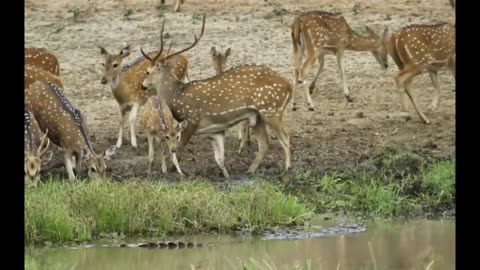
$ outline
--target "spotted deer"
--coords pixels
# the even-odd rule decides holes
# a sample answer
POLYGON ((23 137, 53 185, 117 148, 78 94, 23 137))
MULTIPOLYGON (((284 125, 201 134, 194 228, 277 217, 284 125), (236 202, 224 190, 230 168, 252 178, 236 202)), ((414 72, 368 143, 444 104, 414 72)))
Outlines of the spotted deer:
POLYGON ((344 62, 344 54, 345 50, 361 51, 370 51, 382 68, 386 69, 388 66, 388 55, 384 40, 388 29, 386 27, 382 36, 378 35, 372 30, 366 26, 367 35, 361 36, 354 32, 341 14, 321 11, 308 11, 295 18, 291 26, 291 35, 293 48, 295 69, 294 73, 293 110, 297 109, 295 100, 297 86, 305 81, 308 69, 318 60, 319 64, 319 68, 309 87, 305 89, 305 94, 310 112, 314 110, 313 102, 311 96, 315 87, 316 80, 323 69, 324 63, 324 56, 328 54, 332 54, 336 56, 342 82, 344 94, 348 102, 353 102, 345 79, 344 62))
POLYGON ((63 89, 63 84, 59 76, 56 75, 36 66, 29 65, 25 65, 24 68, 24 85, 25 89, 27 88, 36 81, 49 81, 53 83, 63 89))
MULTIPOLYGON (((200 37, 194 36, 194 42, 186 48, 153 61, 148 69, 148 75, 143 82, 144 88, 155 89, 160 97, 164 99, 172 111, 174 118, 178 121, 188 120, 188 124, 182 133, 181 140, 177 152, 181 150, 190 140, 193 135, 205 136, 210 138, 214 151, 215 159, 225 178, 229 177, 224 158, 224 138, 226 130, 243 121, 248 120, 249 125, 252 129, 259 144, 259 150, 255 159, 248 170, 249 173, 254 173, 263 159, 268 148, 269 143, 266 128, 267 124, 276 133, 284 150, 286 170, 290 167, 290 150, 289 137, 282 124, 284 110, 292 95, 292 91, 290 83, 268 67, 249 65, 235 67, 213 77, 186 83, 179 81, 173 74, 173 66, 169 60, 193 48, 203 36, 205 25, 205 17, 204 15, 200 37)), ((162 37, 160 51, 164 50, 162 37)))
POLYGON ((172 161, 179 174, 183 175, 176 156, 177 145, 180 140, 182 130, 187 126, 187 121, 185 120, 179 123, 174 119, 170 109, 164 100, 155 95, 150 97, 143 107, 141 107, 139 115, 139 122, 145 131, 147 135, 149 150, 148 174, 152 174, 152 165, 154 161, 154 139, 160 141, 160 154, 162 165, 162 172, 166 174, 167 170, 164 153, 166 145, 171 155, 172 161))
POLYGON ((435 89, 435 95, 429 107, 432 110, 436 109, 438 102, 440 93, 438 79, 438 71, 444 68, 448 68, 452 73, 455 79, 455 52, 456 48, 455 41, 455 26, 448 23, 440 23, 431 25, 413 25, 405 27, 399 31, 391 34, 388 40, 388 52, 400 70, 395 80, 400 97, 402 114, 407 111, 407 96, 408 96, 420 118, 427 124, 431 123, 419 107, 412 93, 411 86, 413 78, 427 70, 435 89))
MULTIPOLYGON (((103 74, 101 79, 101 83, 110 85, 113 95, 119 107, 120 113, 120 122, 116 147, 120 148, 122 144, 123 128, 126 118, 127 113, 129 113, 129 120, 131 145, 136 148, 137 146, 135 127, 139 108, 147 101, 148 97, 155 94, 155 91, 149 92, 142 89, 142 82, 145 78, 149 62, 142 56, 136 59, 129 64, 122 66, 122 60, 131 54, 131 46, 129 45, 122 48, 118 54, 112 54, 102 47, 98 46, 104 58, 103 67, 103 74)), ((188 60, 181 55, 179 60, 176 64, 174 70, 175 77, 183 80, 187 72, 188 60)), ((149 52, 150 56, 156 58, 161 56, 155 52, 149 52)))
MULTIPOLYGON (((218 75, 225 71, 227 60, 231 53, 231 48, 226 49, 226 51, 222 54, 221 52, 217 51, 215 47, 211 47, 211 54, 214 68, 217 76, 218 75)), ((239 145, 238 154, 242 152, 244 148, 246 143, 250 143, 250 129, 248 125, 248 121, 241 122, 238 130, 238 134, 240 143, 239 145)))
POLYGON ((48 130, 48 138, 56 145, 62 148, 64 152, 65 167, 70 180, 74 180, 80 176, 82 158, 84 158, 88 168, 88 176, 91 178, 104 178, 107 166, 105 160, 108 160, 115 153, 116 147, 112 146, 100 155, 96 154, 92 147, 84 125, 83 118, 80 111, 72 106, 59 87, 50 82, 36 81, 25 91, 26 105, 38 121, 39 126, 42 131, 48 130), (73 166, 73 157, 75 157, 76 164, 73 166), (75 169, 76 173, 72 170, 75 169))
POLYGON ((47 152, 49 147, 50 141, 47 137, 48 130, 43 135, 35 118, 31 112, 25 109, 24 112, 24 165, 25 179, 30 185, 37 186, 42 165, 48 163, 51 159, 53 155, 52 151, 47 152))
POLYGON ((43 48, 36 48, 32 47, 30 48, 25 48, 24 53, 25 65, 29 65, 38 67, 55 75, 60 76, 60 68, 58 60, 56 56, 51 52, 43 48))

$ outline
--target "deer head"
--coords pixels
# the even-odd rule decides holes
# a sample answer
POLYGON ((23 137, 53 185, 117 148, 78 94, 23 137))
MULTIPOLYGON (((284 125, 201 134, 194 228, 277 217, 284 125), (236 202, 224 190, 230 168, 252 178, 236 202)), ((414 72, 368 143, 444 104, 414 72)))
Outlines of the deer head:
POLYGON ((119 84, 119 76, 122 71, 122 63, 123 59, 130 55, 131 51, 131 46, 127 45, 117 54, 110 54, 107 50, 102 47, 98 46, 100 49, 101 55, 104 56, 104 62, 102 63, 103 67, 103 73, 101 79, 101 83, 104 84, 111 82, 114 87, 119 84))
POLYGON ((91 151, 85 150, 84 151, 83 156, 85 157, 85 161, 87 165, 88 171, 88 177, 90 178, 97 179, 104 178, 107 168, 106 161, 104 160, 108 160, 115 154, 116 150, 116 146, 110 146, 112 147, 108 148, 105 152, 100 155, 97 155, 91 151))
MULTIPOLYGON (((163 84, 167 86, 167 89, 161 89, 164 90, 169 91, 167 95, 159 94, 162 96, 167 96, 171 95, 173 90, 168 87, 172 85, 172 83, 179 82, 175 75, 172 73, 173 69, 177 63, 179 55, 193 48, 199 41, 203 35, 205 27, 205 20, 206 18, 204 14, 203 19, 201 33, 198 38, 194 34, 194 40, 193 44, 186 48, 182 50, 170 54, 168 53, 160 59, 159 58, 163 51, 163 47, 164 43, 163 38, 163 32, 164 28, 165 20, 163 21, 160 35, 161 39, 161 46, 157 56, 152 59, 141 48, 141 52, 144 57, 150 60, 151 66, 147 70, 147 76, 144 81, 142 85, 144 89, 153 89, 155 85, 159 85, 159 82, 163 82, 163 84), (178 57, 173 61, 166 61, 173 57, 178 57)), ((171 47, 171 43, 168 50, 169 53, 171 47)), ((156 89, 158 93, 160 89, 156 89)))
POLYGON ((388 31, 388 27, 385 27, 384 31, 382 35, 378 35, 371 29, 367 26, 365 26, 367 33, 367 37, 370 38, 374 39, 378 45, 375 49, 371 50, 372 53, 377 61, 380 65, 382 69, 384 69, 388 68, 388 56, 387 43, 388 31))
POLYGON ((214 47, 211 48, 211 53, 212 59, 216 73, 217 75, 223 72, 225 69, 226 64, 229 56, 230 56, 231 52, 231 48, 228 48, 223 55, 221 52, 217 52, 216 48, 214 47))
POLYGON ((52 159, 53 153, 52 151, 46 152, 49 146, 50 141, 47 137, 47 132, 42 137, 42 138, 38 147, 37 146, 37 151, 31 152, 26 152, 24 160, 24 169, 26 177, 28 180, 35 184, 38 180, 41 169, 42 164, 46 164, 52 159))
POLYGON ((179 123, 174 123, 174 126, 170 127, 167 127, 167 129, 165 133, 164 139, 167 145, 169 150, 172 154, 176 153, 177 149, 178 142, 180 141, 181 137, 181 132, 186 128, 188 124, 188 120, 185 120, 179 123))

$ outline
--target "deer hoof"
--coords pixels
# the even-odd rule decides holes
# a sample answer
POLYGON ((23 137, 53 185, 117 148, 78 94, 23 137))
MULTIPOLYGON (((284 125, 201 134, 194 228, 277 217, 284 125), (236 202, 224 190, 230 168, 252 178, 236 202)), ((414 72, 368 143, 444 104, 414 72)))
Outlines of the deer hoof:
POLYGON ((314 111, 314 108, 313 107, 309 107, 308 111, 309 110, 310 111, 314 111))
POLYGON ((352 97, 349 95, 345 95, 346 98, 348 102, 353 102, 354 101, 352 97))

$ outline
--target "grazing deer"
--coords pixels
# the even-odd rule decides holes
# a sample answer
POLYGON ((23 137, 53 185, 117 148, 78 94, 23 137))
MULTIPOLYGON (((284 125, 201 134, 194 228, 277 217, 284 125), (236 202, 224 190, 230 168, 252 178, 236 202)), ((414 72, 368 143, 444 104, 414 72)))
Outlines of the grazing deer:
MULTIPOLYGON (((116 147, 120 148, 122 144, 123 128, 126 118, 126 114, 130 112, 129 117, 131 145, 136 148, 137 146, 135 130, 135 125, 139 108, 147 101, 148 97, 155 94, 155 92, 148 93, 142 89, 142 82, 145 78, 149 62, 142 56, 136 59, 128 65, 121 66, 123 59, 130 55, 131 46, 129 45, 120 50, 119 54, 111 54, 105 49, 99 46, 101 53, 104 57, 104 63, 101 64, 104 66, 101 84, 110 84, 113 95, 119 105, 120 113, 120 123, 116 147)), ((176 64, 174 70, 175 76, 179 79, 184 79, 187 70, 188 60, 181 55, 179 60, 176 64)), ((156 58, 160 57, 160 54, 157 55, 155 51, 148 54, 156 58)))
MULTIPOLYGON (((223 54, 217 51, 215 47, 211 47, 211 54, 214 67, 217 76, 218 75, 225 71, 227 60, 231 53, 231 48, 228 48, 223 54)), ((242 152, 246 143, 250 143, 250 129, 248 125, 248 121, 242 121, 238 130, 238 134, 240 143, 238 151, 238 155, 242 152)))
POLYGON ((47 133, 44 134, 43 135, 35 118, 31 112, 25 109, 24 112, 24 164, 25 180, 31 183, 31 185, 36 186, 38 182, 42 164, 47 164, 51 159, 54 153, 50 151, 47 153, 50 141, 47 137, 47 133))
POLYGON ((344 94, 348 102, 353 102, 346 82, 344 68, 344 54, 345 50, 361 51, 370 51, 382 68, 386 69, 388 66, 388 55, 384 40, 387 29, 386 27, 383 36, 378 35, 368 27, 366 25, 367 36, 361 36, 355 33, 350 27, 342 15, 321 11, 308 11, 295 18, 291 26, 291 34, 295 63, 293 99, 293 110, 296 110, 296 92, 297 84, 303 83, 306 79, 307 71, 318 59, 319 63, 319 68, 313 80, 308 88, 304 88, 308 106, 310 111, 314 110, 313 102, 311 96, 315 87, 316 80, 323 69, 324 63, 324 56, 328 54, 335 54, 343 85, 344 94))
POLYGON ((411 90, 412 79, 426 70, 428 72, 435 89, 435 95, 428 109, 434 110, 437 106, 440 93, 438 79, 438 71, 446 67, 450 70, 455 78, 455 52, 456 48, 455 41, 455 26, 447 23, 440 23, 432 25, 413 25, 405 27, 396 33, 392 33, 388 41, 388 50, 390 55, 400 70, 395 79, 401 102, 401 111, 406 113, 407 107, 407 96, 408 96, 420 118, 428 125, 430 122, 420 109, 415 99, 411 90))
POLYGON ((60 78, 52 73, 49 72, 43 69, 36 66, 29 65, 25 65, 24 68, 24 88, 26 89, 32 84, 36 81, 49 81, 57 85, 61 88, 63 88, 63 84, 60 78))
POLYGON ((25 92, 26 100, 26 105, 31 111, 37 120, 41 130, 44 131, 48 130, 48 138, 55 144, 63 149, 64 153, 65 166, 70 180, 76 179, 80 175, 82 158, 85 158, 88 169, 88 176, 91 178, 104 178, 107 166, 105 160, 108 159, 115 153, 116 148, 114 145, 99 156, 94 152, 85 129, 83 118, 79 110, 74 108, 65 96, 59 87, 50 82, 37 81, 31 85, 25 92), (74 172, 73 157, 75 157, 76 165, 75 163, 76 175, 74 172))
POLYGON ((43 48, 25 48, 24 53, 25 65, 30 65, 38 67, 55 75, 59 76, 60 68, 58 60, 56 56, 51 52, 43 48))
MULTIPOLYGON (((254 173, 263 159, 268 148, 268 139, 266 125, 270 126, 279 138, 285 154, 285 166, 287 170, 290 166, 290 151, 289 137, 282 124, 284 110, 292 95, 292 90, 289 82, 268 67, 248 65, 232 68, 219 75, 206 79, 185 83, 178 80, 173 73, 173 65, 168 60, 177 58, 176 56, 193 48, 203 36, 205 25, 205 17, 204 15, 201 33, 198 40, 196 34, 193 44, 182 50, 165 56, 155 61, 151 58, 151 65, 148 69, 148 75, 142 84, 146 88, 156 90, 159 96, 166 101, 177 121, 188 121, 187 127, 183 130, 178 150, 182 149, 190 140, 193 135, 206 136, 210 138, 214 151, 215 159, 223 174, 228 179, 229 174, 226 168, 224 158, 224 141, 225 131, 231 127, 247 119, 259 144, 259 151, 247 172, 254 173)), ((163 37, 161 36, 161 52, 163 49, 163 37)), ((141 48, 142 55, 148 57, 141 48)))
POLYGON ((183 175, 178 163, 176 155, 177 145, 180 140, 182 131, 187 125, 187 121, 185 120, 179 123, 173 118, 171 111, 164 100, 155 95, 150 97, 146 103, 140 108, 139 119, 140 124, 146 132, 149 146, 149 156, 148 173, 151 174, 152 170, 152 165, 154 161, 154 139, 160 140, 160 154, 162 165, 162 172, 166 174, 167 170, 164 153, 165 151, 164 142, 165 142, 172 157, 172 161, 179 174, 183 175))

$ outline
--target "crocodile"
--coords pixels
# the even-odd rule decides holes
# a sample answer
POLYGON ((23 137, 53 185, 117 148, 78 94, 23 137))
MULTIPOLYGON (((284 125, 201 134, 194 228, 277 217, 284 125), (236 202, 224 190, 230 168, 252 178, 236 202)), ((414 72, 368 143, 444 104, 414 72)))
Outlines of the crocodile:
POLYGON ((193 248, 213 246, 215 245, 207 243, 203 243, 176 241, 161 241, 159 242, 132 243, 112 244, 90 245, 85 245, 74 247, 68 247, 73 249, 80 248, 105 247, 124 248, 145 248, 174 249, 193 248))

